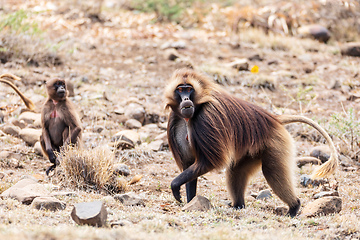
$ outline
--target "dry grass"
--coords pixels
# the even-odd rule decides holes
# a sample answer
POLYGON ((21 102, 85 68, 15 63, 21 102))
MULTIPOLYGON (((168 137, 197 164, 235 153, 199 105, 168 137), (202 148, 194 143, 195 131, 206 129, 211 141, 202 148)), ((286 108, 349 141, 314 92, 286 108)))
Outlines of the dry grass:
POLYGON ((104 190, 108 185, 112 183, 113 179, 113 175, 114 153, 106 147, 101 146, 90 150, 81 150, 71 147, 69 147, 61 152, 60 160, 61 158, 61 165, 63 169, 65 177, 62 181, 67 186, 71 185, 77 189, 83 189, 104 190))

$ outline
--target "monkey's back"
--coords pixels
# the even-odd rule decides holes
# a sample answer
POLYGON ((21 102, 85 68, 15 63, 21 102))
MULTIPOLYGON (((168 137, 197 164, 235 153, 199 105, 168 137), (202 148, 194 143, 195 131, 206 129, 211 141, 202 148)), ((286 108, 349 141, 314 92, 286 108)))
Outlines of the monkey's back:
POLYGON ((191 139, 192 146, 194 147, 199 159, 202 155, 212 165, 216 168, 229 164, 235 158, 240 158, 248 154, 253 155, 260 153, 264 149, 265 149, 270 137, 275 130, 283 127, 274 115, 265 110, 260 107, 240 99, 236 98, 225 92, 218 92, 214 97, 217 101, 213 103, 208 102, 202 105, 195 114, 191 122, 192 126, 191 139), (225 159, 220 162, 219 159, 225 159))

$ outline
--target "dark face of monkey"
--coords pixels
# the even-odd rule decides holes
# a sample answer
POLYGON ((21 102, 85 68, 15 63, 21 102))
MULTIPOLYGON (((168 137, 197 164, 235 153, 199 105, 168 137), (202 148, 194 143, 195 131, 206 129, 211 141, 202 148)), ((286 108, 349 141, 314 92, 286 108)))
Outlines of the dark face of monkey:
POLYGON ((58 80, 50 86, 48 86, 49 95, 50 95, 53 100, 58 101, 63 100, 66 98, 67 94, 66 85, 65 81, 61 80, 58 80))
POLYGON ((193 115, 195 110, 194 106, 193 101, 194 90, 192 86, 188 84, 182 84, 177 87, 175 91, 176 99, 179 103, 179 107, 178 111, 183 118, 188 119, 192 118, 193 115))

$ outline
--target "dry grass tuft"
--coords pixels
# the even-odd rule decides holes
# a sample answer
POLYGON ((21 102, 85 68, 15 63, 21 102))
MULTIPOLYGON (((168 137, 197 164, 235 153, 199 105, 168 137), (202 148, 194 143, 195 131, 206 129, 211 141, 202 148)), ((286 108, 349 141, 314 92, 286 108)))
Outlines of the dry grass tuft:
MULTIPOLYGON (((114 153, 106 147, 101 146, 90 150, 81 150, 71 147, 69 147, 63 151, 62 151, 60 156, 62 169, 63 169, 65 177, 62 182, 68 186, 71 185, 78 189, 93 190, 107 190, 113 183, 117 181, 113 175, 114 153)), ((124 190, 123 184, 120 184, 124 190)))

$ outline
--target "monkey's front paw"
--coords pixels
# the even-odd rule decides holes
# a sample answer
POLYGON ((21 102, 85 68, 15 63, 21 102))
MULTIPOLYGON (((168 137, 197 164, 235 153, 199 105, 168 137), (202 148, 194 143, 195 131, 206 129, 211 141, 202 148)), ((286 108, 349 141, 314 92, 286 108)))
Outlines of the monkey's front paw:
POLYGON ((57 164, 56 157, 54 153, 50 148, 49 150, 47 150, 48 157, 51 163, 56 164, 57 164))

